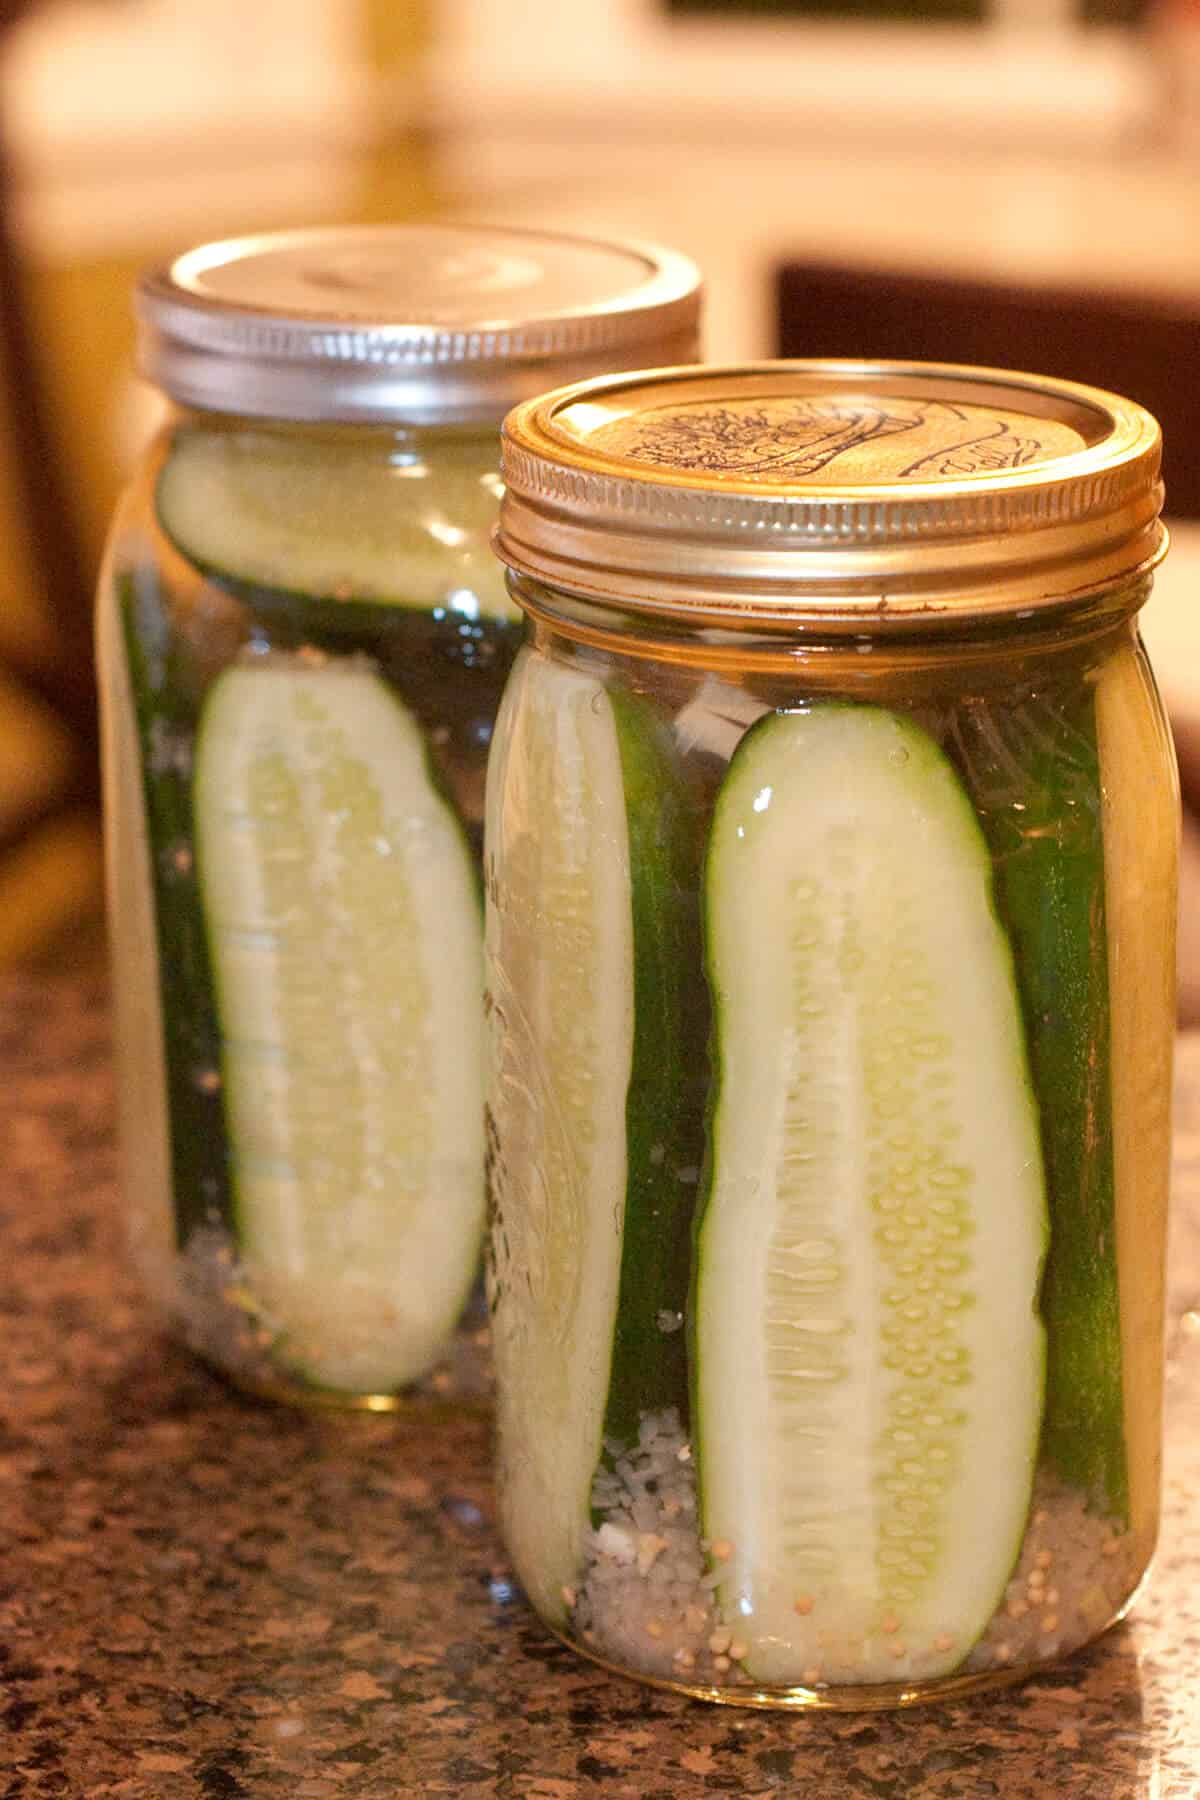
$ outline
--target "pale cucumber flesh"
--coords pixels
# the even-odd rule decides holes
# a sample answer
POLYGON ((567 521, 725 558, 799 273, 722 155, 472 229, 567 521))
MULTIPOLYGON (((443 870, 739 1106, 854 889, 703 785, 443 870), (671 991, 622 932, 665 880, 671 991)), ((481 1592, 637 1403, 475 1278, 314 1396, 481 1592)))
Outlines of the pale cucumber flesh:
POLYGON ((186 558, 204 571, 237 583, 328 603, 328 618, 351 629, 367 602, 421 610, 446 607, 467 617, 511 621, 519 618, 488 540, 500 488, 491 458, 475 440, 431 445, 426 457, 360 434, 327 440, 280 431, 191 427, 177 431, 158 480, 155 504, 162 529, 186 558))
POLYGON ((220 1030, 225 1120, 230 1142, 235 1236, 243 1278, 277 1356, 313 1384, 349 1391, 388 1391, 421 1375, 436 1358, 467 1299, 483 1235, 481 928, 476 878, 460 825, 432 782, 420 729, 365 659, 245 658, 216 679, 206 702, 197 740, 194 788, 195 847, 220 1030))
POLYGON ((497 1377, 501 1504, 507 1544, 530 1600, 547 1619, 563 1620, 586 1553, 593 1476, 600 1460, 618 1302, 627 1171, 625 1112, 634 1041, 632 901, 622 764, 612 708, 602 684, 588 673, 522 652, 503 703, 487 791, 487 980, 491 1036, 492 1222, 489 1293, 497 1377))
POLYGON ((875 1683, 943 1675, 961 1664, 999 1604, 1026 1528, 1041 1416, 1046 1348, 1036 1303, 1047 1235, 1040 1146, 1009 947, 994 915, 989 857, 974 815, 951 766, 921 729, 881 709, 833 705, 765 719, 737 749, 718 799, 706 872, 708 964, 716 1024, 717 1085, 692 1308, 695 1437, 704 1535, 722 1548, 718 1605, 747 1647, 744 1669, 760 1683, 875 1683))

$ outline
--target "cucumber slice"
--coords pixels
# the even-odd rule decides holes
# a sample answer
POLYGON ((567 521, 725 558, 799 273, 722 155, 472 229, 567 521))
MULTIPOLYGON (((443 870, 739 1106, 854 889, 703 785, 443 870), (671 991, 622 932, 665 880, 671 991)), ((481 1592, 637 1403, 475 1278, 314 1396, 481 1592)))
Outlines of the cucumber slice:
POLYGON ((251 590, 258 610, 275 600, 295 612, 298 595, 320 604, 308 610, 315 629, 378 631, 380 603, 418 610, 450 609, 468 619, 518 620, 520 614, 507 596, 502 569, 488 545, 500 488, 495 471, 484 464, 477 440, 438 442, 435 471, 399 448, 390 459, 378 441, 350 433, 331 444, 277 431, 179 429, 158 478, 156 501, 159 523, 180 552, 204 573, 251 590))
POLYGON ((1095 700, 1101 782, 1111 1007, 1113 1157, 1117 1197, 1116 1234, 1130 1525, 1149 1551, 1156 1533, 1160 1483, 1163 1340, 1163 1250, 1171 1149, 1171 1073, 1175 1036, 1175 958, 1177 856, 1180 823, 1178 790, 1162 777, 1173 756, 1169 730, 1154 695, 1143 651, 1130 645, 1111 658, 1097 684, 1095 700))
MULTIPOLYGON (((156 576, 145 568, 116 577, 117 605, 139 747, 156 931, 162 1041, 169 1105, 170 1186, 178 1247, 185 1249, 197 1231, 227 1224, 230 1216, 229 1171, 220 1093, 212 1078, 219 1062, 219 1036, 213 1020, 212 977, 195 867, 193 835, 193 745, 203 676, 173 623, 156 576)), ((109 849, 111 867, 135 852, 116 838, 109 849)))
POLYGON ((711 674, 706 677, 676 716, 674 730, 681 751, 690 755, 711 755, 726 763, 749 728, 773 709, 770 705, 740 686, 711 674))
POLYGON ((720 1551, 719 1607, 748 1648, 744 1667, 760 1682, 876 1683, 946 1673, 962 1662, 1000 1602, 1026 1526, 1041 1414, 1045 1339, 1035 1306, 1047 1230, 1040 1151, 1008 944, 994 917, 987 847, 959 781, 931 739, 913 724, 876 708, 833 705, 766 719, 741 742, 718 799, 706 872, 708 951, 718 1065, 705 1210, 699 1227, 693 1320, 699 1481, 705 1534, 720 1551))
POLYGON ((692 1266, 692 1237, 703 1151, 709 1069, 706 1048, 710 1026, 698 905, 699 847, 695 804, 666 730, 649 706, 625 690, 608 691, 619 748, 629 842, 634 968, 634 1042, 625 1111, 627 1178, 619 1299, 604 1433, 606 1441, 633 1447, 645 1415, 673 1407, 685 1429, 690 1408, 685 1319, 692 1266))
POLYGON ((105 573, 97 616, 97 656, 103 693, 102 752, 106 823, 105 836, 107 923, 114 974, 113 997, 116 1053, 121 1069, 118 1094, 123 1185, 136 1264, 151 1294, 162 1307, 171 1305, 177 1235, 172 1200, 171 1146, 167 1106, 168 1081, 164 1044, 160 962, 154 901, 155 887, 135 698, 126 644, 127 584, 105 573))
POLYGON ((1126 1520, 1128 1499, 1114 1189, 1113 1081, 1107 936, 1106 865, 1095 700, 1075 668, 1061 694, 1042 683, 1030 697, 1009 696, 1003 709, 984 702, 968 708, 959 727, 961 763, 995 861, 998 901, 1012 942, 1040 1111, 1051 1226, 1041 1305, 1048 1341, 1043 1454, 1060 1476, 1102 1510, 1126 1520))
POLYGON ((247 1287, 278 1340, 274 1351, 316 1385, 357 1392, 388 1391, 421 1375, 435 1359, 463 1308, 479 1260, 483 1211, 481 929, 477 884, 461 827, 430 779, 421 732, 366 660, 269 656, 234 664, 214 683, 200 723, 194 785, 196 851, 221 1027, 225 1111, 233 1164, 235 1225, 247 1287))
POLYGON ((618 733, 606 689, 591 675, 521 652, 505 694, 488 775, 486 845, 488 1011, 491 1031, 492 1223, 489 1289, 496 1368, 501 1509, 508 1548, 528 1597, 545 1618, 561 1621, 585 1557, 593 1477, 600 1459, 619 1289, 627 1175, 625 1108, 634 1051, 634 953, 630 850, 618 733))

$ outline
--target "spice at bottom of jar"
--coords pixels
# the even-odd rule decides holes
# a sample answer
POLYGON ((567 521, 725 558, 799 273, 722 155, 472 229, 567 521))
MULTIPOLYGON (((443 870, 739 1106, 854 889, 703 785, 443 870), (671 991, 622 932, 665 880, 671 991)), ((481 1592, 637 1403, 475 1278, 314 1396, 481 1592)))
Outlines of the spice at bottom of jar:
POLYGON ((1140 1580, 1140 1550, 1120 1521, 1097 1514, 1050 1470, 1040 1470, 1033 1488, 1032 1507, 1016 1567, 982 1635, 967 1651, 945 1630, 923 1645, 906 1632, 901 1608, 881 1609, 874 1633, 859 1639, 846 1636, 839 1599, 800 1590, 790 1600, 797 1628, 791 1674, 782 1681, 777 1670, 767 1683, 755 1673, 754 1625, 721 1609, 717 1592, 736 1545, 700 1536, 693 1450, 673 1410, 643 1418, 634 1450, 606 1444, 606 1465, 597 1473, 592 1492, 593 1526, 578 1587, 564 1586, 565 1629, 584 1649, 617 1665, 668 1681, 717 1689, 810 1689, 820 1693, 851 1685, 918 1684, 959 1651, 952 1673, 963 1676, 1003 1674, 1054 1659, 1089 1642, 1121 1613, 1140 1580))

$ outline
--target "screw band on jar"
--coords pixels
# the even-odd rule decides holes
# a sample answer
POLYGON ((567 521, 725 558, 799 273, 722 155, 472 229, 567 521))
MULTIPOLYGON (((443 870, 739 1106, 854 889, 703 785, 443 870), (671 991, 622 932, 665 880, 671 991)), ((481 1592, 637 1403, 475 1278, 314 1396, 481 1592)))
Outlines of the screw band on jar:
POLYGON ((1150 570, 1164 552, 1157 422, 1129 401, 1072 383, 952 366, 799 361, 614 378, 566 389, 520 406, 505 423, 503 466, 508 493, 496 544, 509 567, 566 591, 713 622, 741 618, 844 630, 874 616, 911 626, 1076 602, 1121 578, 1150 570))
POLYGON ((144 277, 138 291, 139 353, 143 373, 182 403, 246 416, 416 424, 499 420, 514 403, 559 383, 621 368, 690 361, 696 354, 700 298, 700 274, 686 257, 657 247, 480 226, 411 225, 392 227, 338 227, 266 234, 201 246, 144 277))

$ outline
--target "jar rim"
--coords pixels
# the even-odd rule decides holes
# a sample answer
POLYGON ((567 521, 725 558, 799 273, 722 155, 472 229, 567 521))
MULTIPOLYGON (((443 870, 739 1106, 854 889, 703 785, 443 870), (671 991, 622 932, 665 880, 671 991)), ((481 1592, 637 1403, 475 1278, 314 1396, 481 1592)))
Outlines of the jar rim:
POLYGON ((853 628, 982 616, 1072 604, 1152 568, 1165 552, 1158 424, 1144 408, 1111 393, 1059 379, 964 365, 820 359, 655 370, 574 384, 514 408, 503 427, 502 470, 505 486, 495 548, 512 570, 585 599, 618 603, 627 610, 720 620, 814 621, 853 628))

